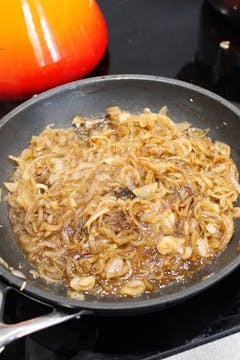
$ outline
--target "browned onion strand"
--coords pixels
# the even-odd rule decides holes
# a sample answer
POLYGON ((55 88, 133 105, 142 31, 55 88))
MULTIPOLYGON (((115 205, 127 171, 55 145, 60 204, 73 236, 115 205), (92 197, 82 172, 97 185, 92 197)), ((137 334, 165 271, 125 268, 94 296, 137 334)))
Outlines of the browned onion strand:
POLYGON ((18 164, 11 183, 4 183, 9 191, 7 199, 10 206, 9 215, 16 237, 28 258, 37 268, 40 276, 50 281, 62 281, 69 287, 67 295, 83 300, 79 294, 86 293, 102 295, 137 296, 146 291, 152 291, 188 276, 227 245, 233 236, 234 218, 240 217, 240 209, 234 206, 240 191, 237 168, 230 156, 230 147, 218 141, 213 142, 207 136, 209 129, 204 130, 193 128, 187 122, 175 123, 166 115, 166 107, 156 114, 147 109, 137 116, 114 107, 107 109, 106 118, 84 118, 77 115, 73 121, 75 128, 47 128, 38 136, 33 136, 29 146, 17 157, 10 157, 18 164))

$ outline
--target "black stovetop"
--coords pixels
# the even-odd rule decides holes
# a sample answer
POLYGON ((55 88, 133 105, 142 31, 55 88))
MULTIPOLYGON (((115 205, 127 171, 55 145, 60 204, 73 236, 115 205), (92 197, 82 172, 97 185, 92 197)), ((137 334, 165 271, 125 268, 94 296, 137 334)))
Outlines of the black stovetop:
MULTIPOLYGON (((176 78, 195 83, 217 92, 235 102, 240 101, 239 69, 237 60, 239 47, 235 42, 237 29, 232 29, 229 24, 225 24, 225 20, 201 0, 120 0, 110 1, 98 0, 105 15, 109 29, 109 46, 103 60, 90 76, 106 74, 133 73, 152 74, 176 78), (219 50, 219 43, 229 40, 234 46, 226 52, 219 50)), ((179 351, 228 334, 240 330, 240 288, 238 284, 240 276, 240 269, 236 271, 218 284, 181 304, 146 315, 125 318, 85 316, 79 320, 73 320, 37 333, 9 345, 1 355, 1 359, 6 360, 14 359, 23 360, 92 360, 109 359, 113 360, 158 359, 179 351)), ((13 293, 9 296, 5 312, 6 319, 11 322, 25 319, 42 311, 39 306, 26 300, 24 296, 13 293)), ((0 116, 5 114, 20 102, 0 102, 0 116)))

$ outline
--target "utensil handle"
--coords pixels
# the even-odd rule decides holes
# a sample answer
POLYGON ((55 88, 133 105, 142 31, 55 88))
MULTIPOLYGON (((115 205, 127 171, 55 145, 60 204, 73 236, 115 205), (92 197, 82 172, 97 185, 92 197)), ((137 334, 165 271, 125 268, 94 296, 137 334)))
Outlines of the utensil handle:
MULTIPOLYGON (((74 312, 72 309, 57 309, 53 307, 51 312, 38 317, 33 318, 29 320, 24 321, 13 324, 8 324, 4 323, 1 318, 0 325, 0 353, 5 349, 6 345, 20 338, 43 329, 50 327, 74 318, 80 318, 83 314, 87 314, 88 312, 82 309, 74 312)), ((0 281, 0 308, 3 313, 7 291, 12 288, 5 285, 0 281)), ((33 299, 29 296, 22 294, 24 296, 36 301, 36 299, 33 299)), ((42 301, 38 303, 44 304, 42 301)), ((49 304, 45 304, 45 305, 49 307, 49 304)))

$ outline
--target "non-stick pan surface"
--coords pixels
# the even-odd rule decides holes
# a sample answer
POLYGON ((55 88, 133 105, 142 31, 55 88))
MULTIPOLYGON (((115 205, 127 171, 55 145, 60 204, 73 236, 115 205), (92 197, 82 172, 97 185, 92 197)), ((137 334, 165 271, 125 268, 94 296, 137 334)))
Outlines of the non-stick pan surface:
MULTIPOLYGON (((4 181, 9 181, 14 169, 14 165, 8 158, 8 154, 17 155, 27 145, 32 135, 40 133, 47 125, 54 123, 56 127, 69 127, 74 115, 79 114, 87 116, 104 114, 105 108, 116 105, 135 113, 142 111, 145 106, 156 112, 163 106, 167 105, 171 119, 179 122, 185 120, 197 127, 211 129, 210 136, 215 139, 225 142, 231 146, 232 156, 240 169, 240 111, 228 102, 216 95, 193 85, 174 80, 152 76, 130 75, 119 75, 94 78, 75 82, 55 88, 37 96, 26 102, 4 117, 0 126, 0 152, 1 156, 0 183, 3 188, 4 181)), ((86 300, 82 302, 65 297, 66 291, 64 286, 48 283, 40 279, 34 279, 29 272, 32 268, 15 241, 11 229, 8 218, 8 211, 6 202, 2 201, 0 207, 1 230, 0 255, 11 267, 18 269, 21 263, 21 270, 27 278, 27 283, 24 292, 45 302, 66 307, 89 309, 100 312, 128 313, 148 311, 167 305, 190 296, 213 284, 228 274, 240 264, 239 243, 240 226, 237 222, 233 239, 226 249, 217 257, 213 263, 206 266, 184 282, 179 282, 155 292, 134 298, 127 298, 86 296, 86 300)), ((15 276, 1 264, 0 271, 3 278, 10 284, 18 288, 22 285, 23 280, 15 276)), ((3 190, 2 197, 7 193, 3 190)))

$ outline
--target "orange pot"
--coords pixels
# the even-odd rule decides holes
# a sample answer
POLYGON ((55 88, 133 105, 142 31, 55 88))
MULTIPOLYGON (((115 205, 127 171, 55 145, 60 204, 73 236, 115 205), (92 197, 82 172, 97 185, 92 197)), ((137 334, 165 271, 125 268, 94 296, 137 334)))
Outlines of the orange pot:
POLYGON ((3 99, 28 97, 43 90, 65 82, 84 77, 96 66, 102 57, 107 47, 107 30, 104 18, 95 0, 13 0, 9 1, 0 1, 0 98, 3 99))

